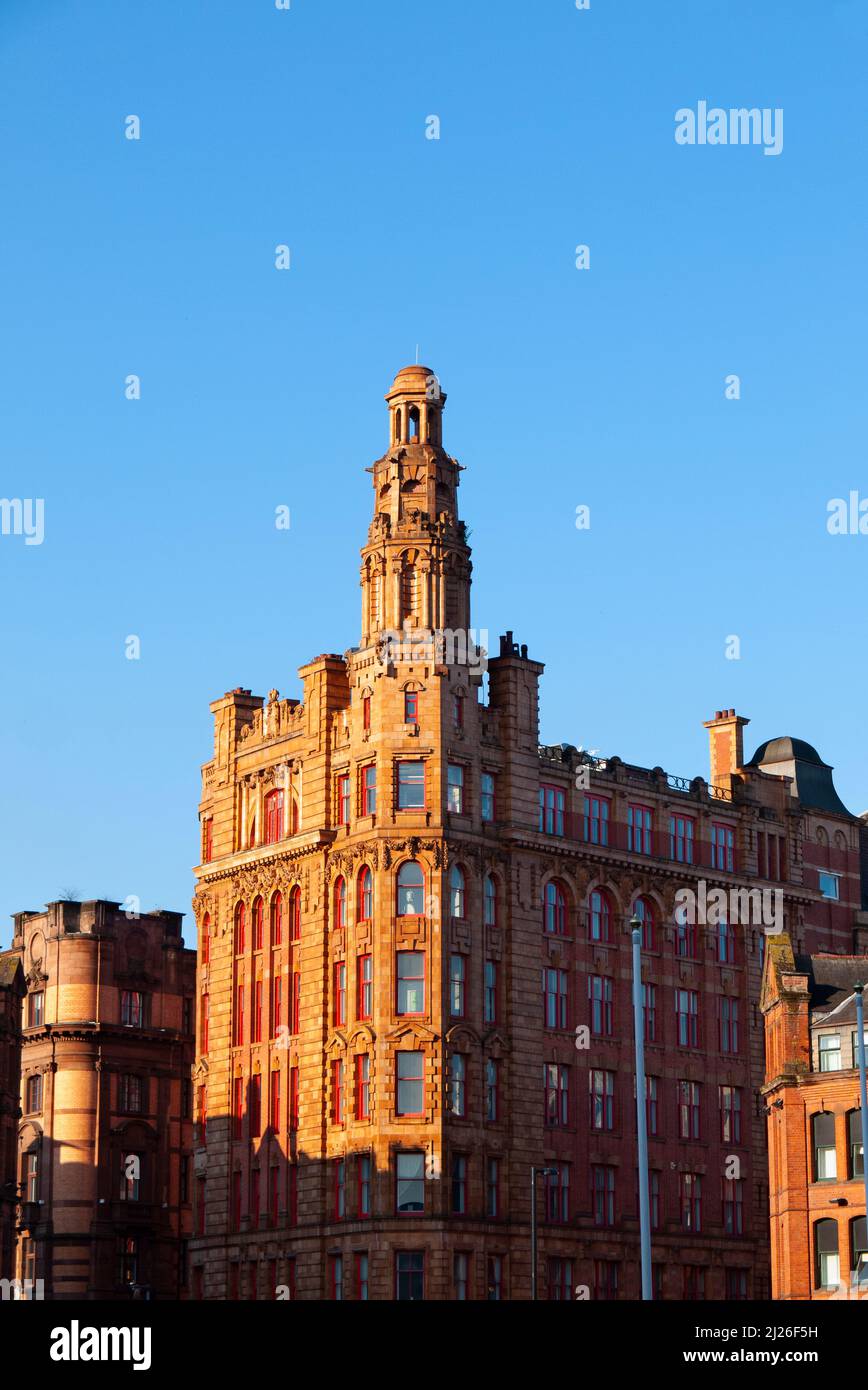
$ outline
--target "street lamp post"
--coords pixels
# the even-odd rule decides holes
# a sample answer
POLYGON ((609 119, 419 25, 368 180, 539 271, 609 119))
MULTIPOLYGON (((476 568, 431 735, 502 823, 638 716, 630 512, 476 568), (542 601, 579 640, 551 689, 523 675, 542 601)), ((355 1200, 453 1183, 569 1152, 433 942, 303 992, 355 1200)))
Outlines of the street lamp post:
POLYGON ((556 1175, 558 1170, 552 1167, 543 1167, 531 1166, 531 1297, 533 1301, 537 1301, 537 1198, 536 1183, 539 1176, 547 1177, 556 1175))
POLYGON ((868 1164, 866 1160, 868 1156, 868 1088, 866 1088, 866 1057, 864 1027, 864 1014, 863 997, 864 983, 860 982, 855 985, 857 1024, 857 1050, 859 1077, 863 1163, 863 1181, 865 1192, 866 1229, 868 1229, 868 1164))
POLYGON ((641 966, 642 922, 635 915, 630 922, 632 945, 632 978, 635 1048, 636 1103, 638 1150, 638 1170, 642 1300, 647 1301, 653 1300, 651 1253, 646 1095, 644 1047, 644 1031, 641 966))

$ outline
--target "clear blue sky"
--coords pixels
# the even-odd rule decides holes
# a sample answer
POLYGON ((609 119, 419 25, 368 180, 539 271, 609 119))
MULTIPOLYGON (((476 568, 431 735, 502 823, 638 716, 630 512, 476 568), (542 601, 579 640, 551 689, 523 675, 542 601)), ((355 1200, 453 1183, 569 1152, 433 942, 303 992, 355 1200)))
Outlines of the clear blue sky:
POLYGON ((461 508, 474 534, 474 621, 494 636, 509 627, 545 665, 542 734, 685 775, 708 772, 704 719, 729 704, 751 717, 748 744, 787 732, 816 743, 851 810, 868 806, 868 757, 864 736, 866 537, 829 537, 826 502, 868 485, 866 462, 865 81, 868 21, 862 0, 596 1, 528 0, 294 0, 288 14, 264 0, 6 0, 0 5, 0 124, 2 128, 0 496, 45 499, 45 543, 0 536, 3 796, 0 800, 0 915, 40 906, 66 889, 188 911, 198 844, 199 765, 212 755, 209 701, 234 685, 298 694, 297 667, 320 650, 342 651, 359 639, 358 555, 372 507, 366 466, 386 448, 385 389, 417 345, 448 393, 445 444, 464 463, 461 508), (784 108, 784 152, 676 145, 673 113, 698 103, 784 108), (291 531, 274 530, 274 506, 291 506, 291 531), (292 270, 274 270, 276 244, 290 244, 292 270), (141 375, 142 400, 123 398, 127 374, 141 375), (726 374, 741 376, 742 400, 724 399, 726 374), (575 270, 576 244, 591 245, 591 271, 575 270), (123 138, 127 115, 141 117, 141 141, 123 138), (579 503, 591 505, 591 531, 574 528, 579 503), (741 660, 725 660, 726 635, 741 637, 741 660), (124 659, 127 635, 141 637, 141 660, 124 659), (441 117, 440 141, 424 138, 430 114, 441 117))

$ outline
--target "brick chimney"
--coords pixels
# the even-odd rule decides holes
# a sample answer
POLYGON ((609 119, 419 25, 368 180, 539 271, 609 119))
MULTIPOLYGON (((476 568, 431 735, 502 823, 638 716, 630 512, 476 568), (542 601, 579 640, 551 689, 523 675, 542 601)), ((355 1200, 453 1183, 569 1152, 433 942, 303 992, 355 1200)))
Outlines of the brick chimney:
POLYGON ((718 710, 713 719, 703 723, 709 731, 710 761, 710 784, 729 788, 731 775, 743 766, 743 728, 750 722, 747 718, 737 715, 734 709, 718 710))

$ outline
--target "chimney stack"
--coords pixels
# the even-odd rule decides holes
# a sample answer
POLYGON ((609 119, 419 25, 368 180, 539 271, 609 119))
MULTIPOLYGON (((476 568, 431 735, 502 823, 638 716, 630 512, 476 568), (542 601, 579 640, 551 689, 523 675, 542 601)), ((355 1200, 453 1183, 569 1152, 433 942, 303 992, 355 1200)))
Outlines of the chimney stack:
POLYGON ((713 719, 703 723, 709 731, 710 763, 710 784, 729 789, 731 776, 743 766, 743 728, 750 722, 747 718, 737 715, 733 708, 723 710, 717 710, 713 719))

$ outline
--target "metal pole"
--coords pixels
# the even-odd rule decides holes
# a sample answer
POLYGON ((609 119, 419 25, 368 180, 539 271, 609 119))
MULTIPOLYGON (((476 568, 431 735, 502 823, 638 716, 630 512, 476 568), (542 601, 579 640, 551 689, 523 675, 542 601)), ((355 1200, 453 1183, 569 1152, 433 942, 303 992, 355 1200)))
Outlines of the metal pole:
MULTIPOLYGON (((857 983, 855 987, 857 1020, 857 1053, 858 1059, 863 1159, 863 1181, 865 1196, 866 1229, 868 1229, 868 1160, 868 1093, 866 1093, 866 1057, 864 1035, 863 983, 857 983)), ((857 1280, 859 1274, 857 1269, 857 1280)))
POLYGON ((644 1030, 641 969, 641 951, 642 929, 640 920, 634 917, 631 921, 632 937, 633 1005, 634 1019, 636 1092, 638 1150, 638 1170, 642 1301, 653 1301, 650 1220, 646 1095, 644 1048, 644 1030))

